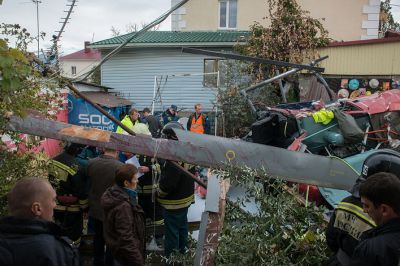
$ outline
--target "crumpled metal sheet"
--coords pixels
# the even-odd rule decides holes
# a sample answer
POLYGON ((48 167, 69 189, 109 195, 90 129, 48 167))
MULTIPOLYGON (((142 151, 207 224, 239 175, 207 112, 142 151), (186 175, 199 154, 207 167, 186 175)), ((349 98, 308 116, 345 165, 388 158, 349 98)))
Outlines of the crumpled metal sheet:
POLYGON ((374 94, 370 96, 360 97, 355 99, 351 99, 345 102, 348 104, 355 106, 361 110, 370 114, 370 115, 379 113, 396 111, 400 111, 400 89, 394 89, 386 91, 374 93, 374 94))

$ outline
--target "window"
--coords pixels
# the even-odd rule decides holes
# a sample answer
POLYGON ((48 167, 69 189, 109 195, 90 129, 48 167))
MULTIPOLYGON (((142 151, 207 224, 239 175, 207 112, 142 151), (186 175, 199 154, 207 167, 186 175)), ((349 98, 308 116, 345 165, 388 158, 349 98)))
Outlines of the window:
POLYGON ((71 66, 71 71, 72 75, 76 75, 76 66, 71 66))
POLYGON ((219 28, 222 29, 236 29, 237 25, 237 0, 220 0, 219 3, 219 28))
POLYGON ((226 60, 216 59, 204 59, 204 67, 203 86, 206 87, 216 88, 219 87, 225 87, 226 83, 226 60), (219 83, 218 81, 219 78, 219 83))

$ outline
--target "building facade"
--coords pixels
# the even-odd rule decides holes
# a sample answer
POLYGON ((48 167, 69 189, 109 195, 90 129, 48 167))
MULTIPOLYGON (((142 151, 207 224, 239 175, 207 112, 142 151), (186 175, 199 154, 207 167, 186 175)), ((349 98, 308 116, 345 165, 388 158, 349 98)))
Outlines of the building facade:
MULTIPOLYGON (((191 47, 221 51, 231 51, 234 44, 246 41, 249 32, 172 32, 152 31, 145 33, 132 41, 120 52, 112 57, 101 66, 101 84, 115 89, 117 95, 134 102, 134 106, 141 111, 145 107, 152 108, 156 111, 163 111, 172 104, 177 105, 180 111, 193 111, 195 103, 202 103, 204 111, 213 111, 216 95, 216 89, 223 79, 222 60, 207 56, 186 53, 182 53, 182 47, 191 47)), ((92 47, 100 50, 102 57, 123 42, 130 34, 121 36, 93 43, 92 47)))
POLYGON ((94 67, 97 66, 100 61, 100 52, 94 49, 89 48, 90 43, 85 41, 85 49, 60 57, 59 61, 61 70, 64 77, 75 78, 89 71, 94 67))
MULTIPOLYGON (((171 18, 171 27, 173 31, 205 31, 228 30, 249 30, 249 27, 256 21, 264 25, 268 25, 269 19, 264 19, 268 14, 268 9, 267 0, 192 0, 174 12, 171 18)), ((302 9, 310 12, 310 16, 317 19, 323 19, 322 23, 329 32, 329 36, 334 40, 341 41, 346 41, 370 39, 378 38, 380 4, 380 0, 326 0, 322 1, 318 0, 297 0, 302 9)), ((181 0, 171 0, 173 6, 181 0)))
POLYGON ((331 77, 343 77, 347 76, 354 77, 364 76, 393 78, 398 79, 400 76, 400 36, 398 37, 393 37, 370 40, 366 40, 332 43, 327 47, 319 49, 319 53, 323 56, 327 55, 329 58, 321 63, 321 67, 325 68, 324 76, 331 77))

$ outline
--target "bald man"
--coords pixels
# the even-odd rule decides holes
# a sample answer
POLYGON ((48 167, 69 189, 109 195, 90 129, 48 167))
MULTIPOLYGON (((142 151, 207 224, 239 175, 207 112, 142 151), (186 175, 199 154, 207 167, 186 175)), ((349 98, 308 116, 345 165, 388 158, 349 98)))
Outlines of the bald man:
POLYGON ((29 265, 63 265, 67 266, 72 265, 79 265, 79 257, 77 251, 72 245, 70 240, 60 235, 61 230, 53 221, 53 210, 55 207, 56 193, 48 181, 44 179, 36 178, 28 178, 18 181, 12 190, 8 193, 8 205, 10 216, 0 219, 0 265, 12 265, 16 266, 29 265))

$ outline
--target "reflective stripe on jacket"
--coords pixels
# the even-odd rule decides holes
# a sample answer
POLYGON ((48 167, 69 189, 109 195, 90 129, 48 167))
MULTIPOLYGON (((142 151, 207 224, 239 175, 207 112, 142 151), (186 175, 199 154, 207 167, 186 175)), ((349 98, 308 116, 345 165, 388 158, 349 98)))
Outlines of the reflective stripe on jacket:
POLYGON ((336 260, 345 261, 341 258, 347 257, 343 255, 346 254, 349 260, 352 256, 355 248, 360 242, 361 235, 368 230, 375 227, 375 224, 367 214, 363 212, 360 199, 351 195, 351 196, 344 198, 336 207, 334 212, 331 217, 326 230, 326 240, 329 247, 337 256, 336 260), (344 252, 340 252, 341 249, 344 252))
POLYGON ((162 174, 159 182, 158 193, 157 201, 166 209, 173 210, 182 209, 187 207, 194 203, 194 181, 189 177, 178 167, 173 163, 169 161, 166 161, 162 170, 162 174))
POLYGON ((142 186, 138 185, 137 188, 138 195, 139 194, 152 194, 153 190, 157 190, 158 188, 158 184, 152 184, 150 185, 146 185, 142 186))
MULTIPOLYGON (((72 185, 71 179, 77 177, 82 178, 81 176, 77 176, 78 174, 77 166, 71 161, 66 160, 70 157, 64 157, 65 160, 63 160, 62 154, 49 162, 49 180, 57 191, 57 202, 55 210, 59 211, 76 212, 83 210, 88 208, 88 199, 79 193, 79 184, 72 185), (69 163, 73 166, 68 166, 66 163, 69 163), (57 158, 65 163, 56 160, 57 158)), ((84 185, 83 182, 80 186, 84 185)))
POLYGON ((336 210, 336 218, 334 222, 333 226, 346 232, 355 239, 360 241, 361 234, 366 231, 375 227, 375 223, 366 215, 360 207, 354 204, 342 201, 337 205, 336 210))
POLYGON ((77 172, 75 169, 60 162, 55 160, 50 160, 49 167, 49 175, 51 175, 61 181, 67 181, 68 177, 68 175, 74 176, 77 172))
MULTIPOLYGON (((187 207, 194 203, 194 195, 189 195, 191 196, 181 199, 176 199, 172 200, 164 199, 160 197, 159 196, 158 201, 165 209, 170 210, 182 209, 187 207)), ((159 191, 161 196, 163 193, 160 189, 159 191)))

